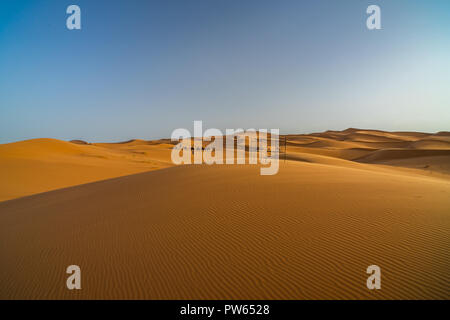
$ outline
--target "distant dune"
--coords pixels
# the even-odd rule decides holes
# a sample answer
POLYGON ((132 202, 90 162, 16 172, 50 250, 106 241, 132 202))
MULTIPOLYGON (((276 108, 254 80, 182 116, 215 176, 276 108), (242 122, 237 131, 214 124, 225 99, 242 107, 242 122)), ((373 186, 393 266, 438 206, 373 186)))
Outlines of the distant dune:
POLYGON ((72 140, 69 142, 76 144, 85 145, 89 144, 89 143, 83 140, 72 140))
POLYGON ((168 140, 149 141, 137 140, 113 144, 80 144, 49 139, 39 139, 0 145, 0 199, 11 200, 0 202, 0 299, 349 299, 450 299, 450 159, 449 136, 441 134, 348 129, 307 135, 287 135, 287 154, 282 153, 279 174, 272 176, 261 176, 257 165, 191 165, 173 167, 170 162, 171 145, 168 140), (78 264, 82 271, 82 291, 66 290, 66 266, 78 264), (366 288, 366 268, 374 263, 382 269, 382 290, 370 291, 366 288))
MULTIPOLYGON (((74 140, 67 142, 54 139, 36 139, 0 145, 0 170, 3 180, 0 186, 0 201, 11 199, 71 186, 172 166, 170 155, 173 144, 167 139, 151 141, 137 139, 116 143, 90 143, 80 140, 74 140)), ((411 168, 421 174, 450 175, 450 137, 446 131, 435 134, 412 132, 388 132, 350 128, 343 131, 329 131, 307 135, 286 135, 288 144, 286 159, 300 160, 315 154, 335 159, 342 159, 360 162, 411 168), (399 162, 398 159, 416 159, 399 162)), ((282 135, 280 144, 284 141, 282 135)))

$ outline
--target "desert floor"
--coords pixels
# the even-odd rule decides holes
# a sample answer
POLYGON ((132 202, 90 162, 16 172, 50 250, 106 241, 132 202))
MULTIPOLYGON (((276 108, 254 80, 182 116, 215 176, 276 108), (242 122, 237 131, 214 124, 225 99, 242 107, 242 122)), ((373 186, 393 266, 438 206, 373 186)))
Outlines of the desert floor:
POLYGON ((195 165, 173 166, 170 159, 172 145, 168 140, 150 141, 137 140, 112 144, 88 144, 47 139, 29 140, 0 146, 0 299, 375 299, 450 299, 450 133, 385 132, 372 130, 348 129, 314 134, 288 136, 286 161, 282 153, 279 174, 261 177, 259 165, 195 165), (66 289, 66 267, 73 264, 81 266, 82 290, 66 289), (381 267, 381 289, 371 291, 366 288, 366 267, 374 264, 381 267))

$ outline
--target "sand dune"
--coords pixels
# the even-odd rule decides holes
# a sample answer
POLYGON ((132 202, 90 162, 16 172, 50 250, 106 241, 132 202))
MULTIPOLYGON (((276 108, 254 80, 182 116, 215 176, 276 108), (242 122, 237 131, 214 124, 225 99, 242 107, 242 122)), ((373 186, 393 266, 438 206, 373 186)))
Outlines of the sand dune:
POLYGON ((276 176, 260 176, 256 166, 185 166, 144 173, 55 191, 0 203, 0 250, 2 258, 0 298, 45 298, 82 299, 86 298, 179 299, 408 299, 449 299, 450 227, 450 183, 444 180, 405 174, 394 174, 371 170, 369 165, 359 164, 365 169, 288 161, 276 176), (82 291, 74 292, 65 289, 65 268, 71 264, 81 265, 83 278, 82 291), (374 292, 367 290, 365 268, 373 263, 379 265, 383 270, 382 290, 374 292))
POLYGON ((0 201, 75 185, 141 172, 163 168, 171 165, 170 160, 170 150, 155 146, 143 154, 130 149, 125 151, 119 148, 108 148, 84 144, 67 142, 54 139, 35 139, 15 143, 0 145, 0 175, 2 179, 0 186, 0 201), (153 159, 152 154, 156 155, 153 159))
POLYGON ((450 175, 450 171, 445 164, 450 162, 450 141, 448 132, 442 132, 435 134, 415 132, 386 132, 378 130, 366 130, 351 128, 342 131, 329 131, 307 135, 288 135, 288 158, 292 159, 301 158, 305 153, 314 154, 360 162, 418 169, 424 169, 421 174, 450 175), (396 161, 401 159, 405 161, 396 161))
POLYGON ((154 141, 134 140, 118 143, 98 143, 68 142, 51 139, 34 139, 0 146, 0 200, 9 200, 0 202, 0 298, 9 299, 373 299, 449 299, 450 266, 450 171, 449 136, 445 133, 386 132, 351 128, 343 131, 287 136, 287 152, 282 148, 279 174, 272 176, 261 176, 256 165, 213 166, 201 165, 171 167, 170 154, 173 144, 167 139, 154 141), (82 291, 68 291, 65 286, 65 268, 72 264, 80 265, 82 272, 82 291), (366 268, 373 263, 382 268, 382 290, 370 291, 366 288, 366 268))
POLYGON ((424 149, 426 150, 418 149, 385 149, 381 150, 378 150, 369 154, 369 155, 356 159, 355 160, 362 162, 372 163, 390 160, 395 159, 416 158, 420 157, 441 156, 446 156, 450 157, 450 150, 434 150, 424 149))
POLYGON ((83 145, 85 145, 89 144, 89 143, 83 140, 75 139, 77 140, 75 140, 68 141, 75 144, 83 145))
POLYGON ((450 150, 450 141, 445 141, 434 139, 422 139, 424 140, 420 140, 412 142, 409 146, 412 148, 417 149, 422 149, 443 150, 450 150))
MULTIPOLYGON (((170 157, 171 150, 174 145, 169 139, 153 140, 153 141, 137 139, 116 143, 89 143, 82 140, 62 141, 54 139, 35 139, 15 143, 0 145, 0 173, 3 179, 0 185, 0 201, 16 198, 38 193, 100 180, 168 167, 172 165, 170 157)), ((413 132, 386 132, 378 130, 367 130, 350 128, 343 131, 329 131, 304 135, 287 135, 287 159, 302 161, 309 155, 315 155, 360 162, 388 165, 400 168, 404 162, 406 168, 425 169, 422 173, 432 175, 434 171, 439 174, 450 174, 445 163, 450 155, 450 133, 440 132, 436 134, 413 132), (414 161, 392 162, 392 160, 413 158, 414 161), (434 163, 443 162, 443 165, 430 165, 430 161, 434 163), (430 159, 437 155, 438 160, 430 159)), ((281 136, 281 145, 285 136, 281 136)))

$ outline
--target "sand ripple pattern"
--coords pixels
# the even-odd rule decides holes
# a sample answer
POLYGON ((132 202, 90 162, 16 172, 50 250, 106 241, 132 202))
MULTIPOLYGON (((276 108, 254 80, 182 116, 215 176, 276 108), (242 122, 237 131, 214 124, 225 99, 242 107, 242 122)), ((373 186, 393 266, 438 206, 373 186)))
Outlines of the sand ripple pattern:
POLYGON ((448 181, 419 176, 361 169, 362 164, 355 168, 287 161, 276 176, 260 176, 258 166, 190 166, 170 168, 73 187, 0 203, 0 299, 333 299, 450 299, 450 185, 448 181), (65 268, 73 263, 82 268, 82 291, 68 291, 65 286, 65 268), (372 264, 378 264, 382 270, 382 290, 370 291, 366 288, 366 267, 372 264))

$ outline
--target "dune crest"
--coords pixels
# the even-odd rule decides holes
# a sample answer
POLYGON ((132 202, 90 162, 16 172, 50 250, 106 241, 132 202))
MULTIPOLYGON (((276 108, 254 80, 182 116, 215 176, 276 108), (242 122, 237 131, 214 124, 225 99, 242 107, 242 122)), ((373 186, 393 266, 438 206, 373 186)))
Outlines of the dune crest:
POLYGON ((78 142, 69 142, 53 139, 33 139, 9 144, 0 145, 0 173, 2 180, 0 187, 0 201, 11 199, 48 191, 91 182, 147 171, 164 168, 170 166, 170 150, 157 145, 151 146, 145 146, 146 150, 124 149, 120 147, 108 148, 94 144, 87 144, 78 142))
MULTIPOLYGON (((6 200, 85 183, 147 171, 173 166, 170 156, 174 143, 168 139, 152 140, 135 139, 117 143, 88 143, 82 140, 62 141, 54 139, 34 139, 13 143, 0 145, 0 172, 4 180, 0 187, 0 201, 6 200)), ((333 164, 347 167, 361 163, 394 168, 409 168, 420 174, 448 179, 450 175, 450 137, 448 132, 440 132, 435 134, 415 132, 387 132, 376 130, 349 128, 342 131, 328 131, 320 133, 280 136, 281 158, 291 161, 302 161, 333 164), (283 142, 286 137, 287 143, 287 155, 284 154, 283 142)))

